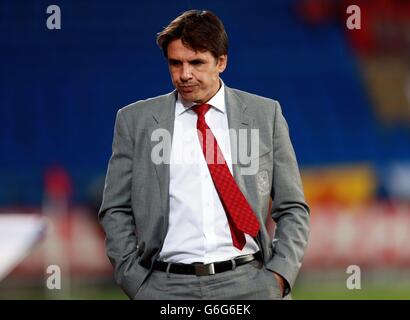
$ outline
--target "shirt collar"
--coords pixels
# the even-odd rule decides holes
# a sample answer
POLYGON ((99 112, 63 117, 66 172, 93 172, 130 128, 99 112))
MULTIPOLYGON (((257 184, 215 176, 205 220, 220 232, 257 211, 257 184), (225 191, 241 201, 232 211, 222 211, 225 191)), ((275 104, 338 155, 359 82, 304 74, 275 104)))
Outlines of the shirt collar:
MULTIPOLYGON (((218 92, 206 103, 212 106, 214 108, 223 113, 227 112, 226 111, 225 96, 225 89, 224 82, 220 78, 221 86, 218 92)), ((196 104, 193 102, 188 102, 183 100, 179 93, 178 92, 178 96, 176 104, 176 113, 174 113, 178 116, 181 115, 186 111, 193 107, 196 104)))

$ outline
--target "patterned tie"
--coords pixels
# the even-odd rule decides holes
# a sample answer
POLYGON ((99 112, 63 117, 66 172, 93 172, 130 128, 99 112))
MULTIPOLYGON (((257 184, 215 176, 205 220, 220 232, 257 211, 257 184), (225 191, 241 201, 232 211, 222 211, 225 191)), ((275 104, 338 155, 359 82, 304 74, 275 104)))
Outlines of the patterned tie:
POLYGON ((239 249, 242 250, 246 242, 244 232, 252 236, 256 237, 260 227, 259 223, 251 207, 237 185, 231 173, 215 138, 209 127, 205 121, 205 115, 211 106, 207 104, 192 106, 192 110, 196 112, 198 116, 197 125, 198 135, 205 159, 207 163, 211 176, 220 199, 226 212, 231 234, 233 245, 239 249))

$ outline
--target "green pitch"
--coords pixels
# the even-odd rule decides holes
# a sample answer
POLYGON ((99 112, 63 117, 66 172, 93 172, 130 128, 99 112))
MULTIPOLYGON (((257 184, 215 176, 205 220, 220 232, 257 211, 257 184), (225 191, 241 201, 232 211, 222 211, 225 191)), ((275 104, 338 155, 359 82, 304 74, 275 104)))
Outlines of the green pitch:
MULTIPOLYGON (((359 290, 350 290, 330 284, 324 284, 316 288, 309 286, 300 285, 295 287, 292 295, 294 300, 410 300, 410 287, 399 286, 395 285, 373 286, 370 288, 363 288, 359 290)), ((70 293, 65 295, 59 294, 45 294, 43 289, 32 289, 0 291, 0 299, 32 299, 36 300, 53 299, 67 299, 90 300, 109 300, 128 299, 123 292, 114 286, 110 287, 92 288, 73 288, 70 293)))
POLYGON ((410 300, 410 285, 406 284, 405 285, 393 284, 386 284, 374 285, 366 287, 361 286, 361 289, 350 290, 345 287, 339 286, 331 283, 329 284, 322 284, 319 286, 297 285, 292 293, 293 299, 304 300, 410 300))

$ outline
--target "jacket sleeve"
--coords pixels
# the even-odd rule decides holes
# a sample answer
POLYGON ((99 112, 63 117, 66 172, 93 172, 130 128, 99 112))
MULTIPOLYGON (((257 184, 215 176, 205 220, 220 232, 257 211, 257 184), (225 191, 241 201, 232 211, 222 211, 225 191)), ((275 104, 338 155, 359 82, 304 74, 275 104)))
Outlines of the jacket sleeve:
POLYGON ((272 205, 272 217, 276 224, 276 229, 273 241, 273 258, 267 263, 267 269, 275 272, 281 275, 287 282, 288 286, 285 294, 289 293, 295 281, 301 265, 308 239, 309 233, 309 225, 310 219, 309 208, 305 201, 301 179, 295 153, 291 143, 288 127, 285 119, 282 114, 281 108, 279 103, 275 101, 275 110, 273 134, 273 178, 271 195, 273 200, 272 205))
POLYGON ((137 252, 137 241, 135 224, 131 204, 132 166, 133 140, 121 110, 119 110, 116 117, 111 157, 109 161, 106 177, 102 202, 98 216, 101 224, 105 232, 106 238, 105 242, 107 255, 114 268, 114 275, 115 279, 118 284, 130 298, 133 298, 137 291, 141 276, 135 267, 137 252))

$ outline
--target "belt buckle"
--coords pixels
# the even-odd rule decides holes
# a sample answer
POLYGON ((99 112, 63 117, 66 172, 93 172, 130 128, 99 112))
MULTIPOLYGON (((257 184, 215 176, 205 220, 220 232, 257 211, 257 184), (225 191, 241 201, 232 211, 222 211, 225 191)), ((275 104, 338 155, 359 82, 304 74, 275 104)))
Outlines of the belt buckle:
POLYGON ((194 265, 195 269, 195 273, 197 276, 201 276, 214 275, 215 273, 215 268, 213 263, 209 263, 211 264, 196 264, 194 265))

